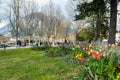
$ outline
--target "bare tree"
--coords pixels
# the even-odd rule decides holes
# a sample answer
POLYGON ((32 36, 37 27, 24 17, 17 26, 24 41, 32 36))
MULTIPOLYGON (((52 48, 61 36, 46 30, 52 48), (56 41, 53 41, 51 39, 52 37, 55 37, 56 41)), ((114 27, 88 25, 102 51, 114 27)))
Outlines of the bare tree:
POLYGON ((26 37, 29 37, 29 47, 31 43, 30 44, 31 38, 32 36, 35 30, 36 25, 35 27, 36 23, 36 19, 37 15, 35 18, 35 15, 37 11, 37 3, 36 5, 35 1, 24 1, 23 8, 23 17, 24 15, 23 20, 23 32, 26 37))
POLYGON ((54 42, 56 39, 56 37, 64 36, 62 34, 63 32, 62 31, 63 27, 62 29, 63 25, 64 27, 63 22, 66 20, 65 17, 61 12, 62 12, 60 6, 58 5, 55 9, 55 17, 56 21, 55 19, 54 33, 54 42))
POLYGON ((82 29, 84 28, 84 20, 74 21, 74 17, 77 13, 75 11, 77 3, 78 2, 76 2, 73 0, 69 0, 67 6, 67 8, 69 19, 71 22, 71 26, 73 30, 73 34, 76 42, 76 36, 81 30, 82 29))
POLYGON ((63 24, 63 38, 66 40, 70 39, 69 38, 68 39, 71 27, 71 22, 69 20, 65 20, 62 24, 63 24), (64 24, 65 24, 65 25, 64 26, 64 24))
POLYGON ((73 32, 75 40, 76 40, 76 36, 85 26, 84 27, 85 21, 81 20, 78 21, 76 21, 74 26, 73 27, 73 31, 75 32, 73 32))
POLYGON ((7 5, 6 12, 7 10, 6 14, 8 19, 9 19, 10 25, 14 33, 14 35, 16 39, 16 46, 17 44, 17 43, 19 35, 18 33, 20 25, 20 18, 21 20, 20 16, 20 12, 21 6, 23 2, 22 0, 11 0, 9 4, 8 2, 7 5))
POLYGON ((49 24, 46 24, 46 30, 45 28, 46 35, 48 38, 48 44, 50 42, 50 38, 52 38, 54 34, 55 20, 56 22, 55 13, 55 6, 54 2, 51 1, 53 0, 50 0, 49 4, 45 5, 44 10, 44 15, 45 13, 48 18, 47 23, 49 24))
POLYGON ((68 1, 66 9, 68 11, 67 15, 68 13, 68 18, 69 18, 71 22, 73 22, 75 14, 76 14, 75 9, 76 9, 76 5, 77 5, 74 0, 68 0, 68 1))
MULTIPOLYGON (((2 19, 1 13, 2 15, 2 11, 0 11, 0 23, 2 19)), ((0 0, 0 9, 3 7, 1 6, 3 2, 1 1, 3 0, 0 0)))
MULTIPOLYGON (((37 24, 37 27, 35 32, 36 34, 39 38, 39 43, 40 43, 42 38, 44 35, 45 30, 44 29, 44 24, 45 22, 44 17, 45 15, 41 12, 42 13, 38 13, 38 16, 36 20, 37 24)), ((38 45, 39 45, 39 44, 38 43, 38 45)))

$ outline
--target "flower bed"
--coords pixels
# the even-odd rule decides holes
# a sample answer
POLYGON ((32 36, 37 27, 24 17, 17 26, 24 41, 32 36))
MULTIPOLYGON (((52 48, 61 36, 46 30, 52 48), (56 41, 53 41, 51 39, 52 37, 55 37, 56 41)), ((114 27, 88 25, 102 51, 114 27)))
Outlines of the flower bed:
POLYGON ((120 66, 119 59, 120 55, 118 54, 120 54, 119 47, 118 47, 114 45, 102 46, 97 46, 96 48, 96 45, 90 45, 89 48, 83 48, 81 49, 77 48, 73 50, 72 51, 71 53, 73 57, 73 60, 76 64, 77 62, 80 67, 79 76, 80 80, 85 80, 83 79, 92 80, 116 80, 120 79, 120 66))

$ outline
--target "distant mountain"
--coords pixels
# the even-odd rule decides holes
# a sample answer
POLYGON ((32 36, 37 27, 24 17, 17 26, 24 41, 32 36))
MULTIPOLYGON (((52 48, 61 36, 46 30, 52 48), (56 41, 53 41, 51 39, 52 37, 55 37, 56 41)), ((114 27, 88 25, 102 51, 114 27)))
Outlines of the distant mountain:
MULTIPOLYGON (((49 24, 49 17, 40 12, 35 12, 37 13, 32 14, 34 19, 40 21, 38 20, 42 20, 45 27, 47 27, 49 24)), ((4 36, 14 37, 13 36, 13 32, 14 34, 13 30, 10 29, 9 24, 10 23, 6 23, 3 27, 0 27, 0 34, 4 36)), ((22 30, 22 26, 23 26, 22 24, 19 30, 19 36, 22 35, 23 30, 24 32, 24 27, 22 30)), ((68 33, 72 33, 73 31, 74 30, 70 28, 68 32, 68 33)), ((56 22, 58 20, 55 16, 54 18, 54 22, 56 22)), ((26 17, 30 17, 30 15, 26 15, 28 16, 24 16, 26 17)), ((13 19, 13 24, 15 22, 13 19)), ((24 20, 23 18, 21 21, 24 20)), ((55 23, 51 24, 54 25, 54 24, 55 23)))
POLYGON ((7 23, 6 25, 0 28, 0 34, 4 36, 5 35, 9 32, 9 27, 7 23))

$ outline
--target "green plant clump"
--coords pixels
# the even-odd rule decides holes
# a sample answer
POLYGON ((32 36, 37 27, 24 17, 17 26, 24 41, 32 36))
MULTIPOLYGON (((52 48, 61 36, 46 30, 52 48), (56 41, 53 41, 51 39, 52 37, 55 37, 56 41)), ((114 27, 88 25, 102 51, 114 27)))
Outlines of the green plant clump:
POLYGON ((56 57, 60 56, 64 56, 70 53, 71 50, 68 48, 60 48, 56 47, 54 48, 50 48, 47 50, 46 51, 47 56, 56 57))
POLYGON ((33 50, 42 51, 44 51, 50 48, 49 46, 34 46, 30 48, 33 50))

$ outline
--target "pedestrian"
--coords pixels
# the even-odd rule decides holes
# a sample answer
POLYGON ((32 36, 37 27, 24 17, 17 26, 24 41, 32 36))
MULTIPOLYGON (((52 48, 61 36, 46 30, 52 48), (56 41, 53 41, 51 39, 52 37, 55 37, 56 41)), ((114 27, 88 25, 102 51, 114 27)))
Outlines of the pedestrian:
POLYGON ((17 47, 21 47, 21 41, 19 39, 17 42, 17 47))
POLYGON ((3 43, 3 48, 6 49, 6 45, 4 44, 3 43))

